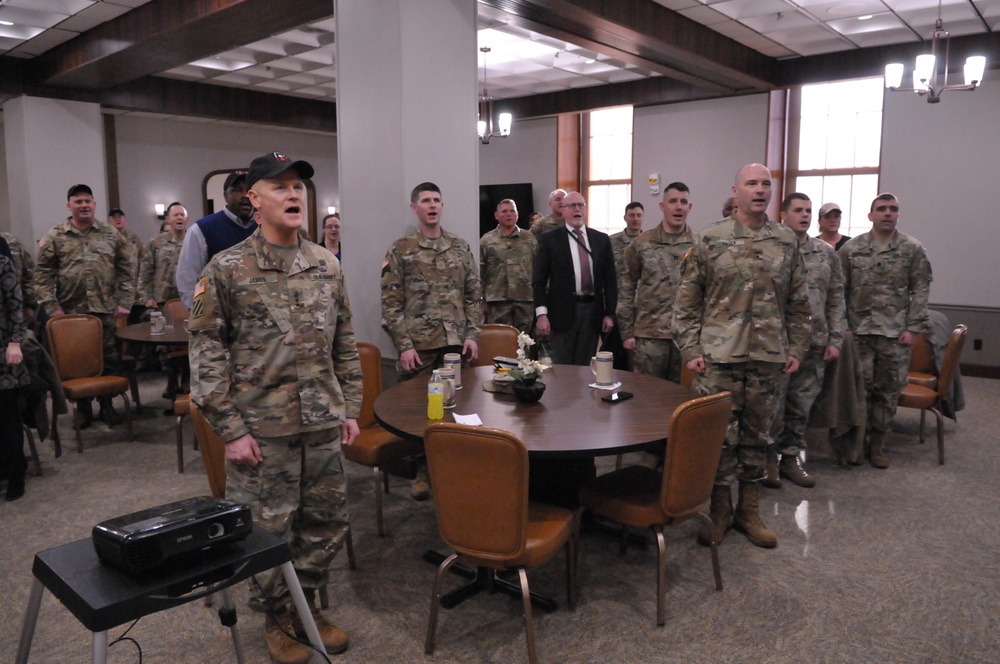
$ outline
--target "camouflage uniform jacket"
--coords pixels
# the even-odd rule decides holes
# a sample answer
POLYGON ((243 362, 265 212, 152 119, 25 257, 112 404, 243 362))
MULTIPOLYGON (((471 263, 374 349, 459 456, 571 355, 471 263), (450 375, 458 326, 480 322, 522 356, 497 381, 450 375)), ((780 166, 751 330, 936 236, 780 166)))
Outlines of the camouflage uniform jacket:
POLYGON ((707 362, 732 363, 751 361, 782 363, 790 356, 801 361, 810 345, 810 310, 805 270, 795 234, 785 226, 769 220, 755 232, 734 216, 714 223, 706 228, 683 260, 681 270, 682 279, 677 291, 674 310, 674 337, 685 363, 702 356, 707 362))
POLYGON ((15 271, 19 279, 22 291, 22 297, 25 309, 38 309, 38 304, 34 284, 35 261, 32 255, 16 236, 6 231, 0 231, 0 235, 7 241, 12 254, 15 271))
POLYGON ((541 235, 557 228, 565 224, 565 220, 556 220, 550 215, 540 217, 532 223, 529 229, 536 239, 541 237, 541 235))
POLYGON ((807 237, 806 241, 799 245, 806 271, 812 320, 811 346, 832 346, 839 349, 842 344, 846 326, 843 271, 834 249, 824 241, 815 238, 807 237))
POLYGON ((413 349, 426 350, 463 344, 466 339, 478 340, 483 318, 480 302, 481 296, 480 278, 471 249, 466 241, 446 231, 437 239, 427 239, 418 230, 392 243, 382 267, 381 289, 382 325, 389 335, 398 353, 413 349))
POLYGON ((133 285, 136 303, 144 303, 140 296, 139 285, 141 266, 145 252, 145 248, 142 242, 137 235, 126 229, 120 232, 125 238, 131 252, 134 278, 133 285))
POLYGON ((480 240, 480 272, 485 302, 533 302, 533 296, 531 282, 534 256, 537 249, 537 241, 531 233, 519 227, 515 227, 510 235, 503 235, 498 227, 482 236, 480 240))
POLYGON ((183 242, 183 236, 179 239, 175 239, 170 232, 165 232, 153 239, 143 251, 139 279, 139 291, 138 300, 143 303, 151 299, 160 304, 172 299, 180 297, 176 284, 176 271, 179 257, 183 242))
POLYGON ((929 320, 928 305, 929 292, 932 275, 931 267, 923 247, 916 239, 897 231, 894 237, 884 246, 879 246, 871 232, 854 237, 838 251, 843 270, 847 303, 848 326, 856 335, 876 335, 897 338, 905 331, 919 333, 925 330, 929 320))
POLYGON ((116 305, 129 310, 135 298, 132 255, 126 239, 107 223, 95 220, 92 226, 84 231, 76 228, 69 220, 57 225, 46 234, 38 253, 35 274, 35 289, 40 305, 49 314, 60 308, 66 313, 93 313, 114 314, 116 305))
POLYGON ((610 239, 616 272, 621 274, 624 263, 624 250, 639 236, 629 237, 624 229, 623 231, 610 235, 610 239))
POLYGON ((189 322, 192 396, 219 437, 227 442, 248 433, 256 437, 267 438, 337 428, 345 418, 358 418, 362 395, 362 376, 351 320, 352 315, 343 275, 334 255, 318 245, 302 240, 291 266, 266 243, 260 228, 249 239, 213 257, 196 285, 189 322))
POLYGON ((625 249, 620 270, 619 293, 617 313, 622 339, 637 337, 656 339, 671 339, 674 300, 680 280, 680 268, 682 259, 695 241, 696 236, 686 224, 680 233, 668 233, 661 224, 654 228, 641 234, 625 249))

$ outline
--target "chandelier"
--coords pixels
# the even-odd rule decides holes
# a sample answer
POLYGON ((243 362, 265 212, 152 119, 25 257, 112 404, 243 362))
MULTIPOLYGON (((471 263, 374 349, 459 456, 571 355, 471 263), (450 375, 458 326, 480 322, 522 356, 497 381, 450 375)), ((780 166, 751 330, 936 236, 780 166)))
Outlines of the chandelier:
POLYGON ((964 84, 948 85, 949 55, 950 37, 948 31, 944 30, 941 15, 941 1, 939 0, 938 16, 931 42, 931 52, 917 56, 913 73, 912 88, 900 88, 905 68, 902 63, 890 63, 885 66, 885 87, 893 91, 911 91, 927 98, 928 103, 939 103, 941 94, 949 90, 974 90, 981 84, 985 70, 986 58, 982 56, 971 56, 967 58, 964 67, 964 84), (944 67, 939 81, 938 63, 937 59, 939 44, 943 49, 944 67))
POLYGON ((508 113, 500 113, 496 125, 494 125, 494 100, 488 93, 486 85, 486 55, 491 51, 491 47, 483 47, 479 49, 483 54, 483 67, 484 75, 482 95, 479 96, 479 109, 477 127, 478 136, 481 144, 489 144, 492 137, 506 137, 510 135, 512 120, 512 115, 508 113))

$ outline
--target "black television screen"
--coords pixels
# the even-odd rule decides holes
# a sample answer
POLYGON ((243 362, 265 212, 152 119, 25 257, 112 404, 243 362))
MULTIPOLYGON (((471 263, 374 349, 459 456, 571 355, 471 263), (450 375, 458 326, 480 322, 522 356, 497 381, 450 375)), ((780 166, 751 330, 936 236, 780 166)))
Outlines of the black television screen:
POLYGON ((530 218, 534 212, 532 184, 527 183, 509 184, 480 185, 480 236, 495 228, 497 224, 494 215, 496 208, 500 201, 508 198, 515 201, 518 212, 518 225, 524 228, 530 227, 530 218))

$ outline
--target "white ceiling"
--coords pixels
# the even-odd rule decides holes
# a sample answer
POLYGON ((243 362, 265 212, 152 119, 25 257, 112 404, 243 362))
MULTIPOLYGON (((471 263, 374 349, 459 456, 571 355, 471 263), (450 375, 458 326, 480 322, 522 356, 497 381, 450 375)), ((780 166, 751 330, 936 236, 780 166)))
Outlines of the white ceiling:
MULTIPOLYGON (((654 0, 660 4, 770 57, 787 58, 929 39, 938 11, 938 0, 654 0)), ((319 99, 336 98, 334 23, 332 17, 164 72, 165 77, 319 99)), ((495 98, 516 97, 651 77, 658 73, 570 43, 480 16, 479 45, 493 49, 485 58, 488 92, 495 98)), ((25 58, 34 57, 149 0, 0 0, 0 21, 11 21, 13 25, 0 25, 0 54, 25 58)), ((994 31, 1000 23, 1000 0, 940 0, 945 28, 956 36, 994 31)), ((479 53, 479 78, 484 81, 484 55, 479 53)))

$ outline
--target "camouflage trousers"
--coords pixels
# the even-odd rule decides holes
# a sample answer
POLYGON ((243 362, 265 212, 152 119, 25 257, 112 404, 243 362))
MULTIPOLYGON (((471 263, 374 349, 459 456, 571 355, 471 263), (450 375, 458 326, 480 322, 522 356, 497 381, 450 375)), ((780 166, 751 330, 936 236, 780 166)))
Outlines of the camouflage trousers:
POLYGON ((105 375, 119 374, 120 369, 120 357, 119 342, 116 335, 117 325, 116 317, 112 314, 96 313, 90 313, 94 316, 100 319, 102 324, 102 344, 104 357, 105 375))
POLYGON ((750 361, 743 363, 718 363, 706 362, 705 374, 695 375, 693 387, 699 394, 704 395, 727 391, 732 393, 733 407, 715 480, 717 485, 730 485, 735 481, 758 481, 764 477, 767 447, 772 443, 770 432, 787 377, 782 371, 783 365, 779 363, 750 361))
POLYGON ((443 367, 444 355, 448 353, 462 353, 462 346, 446 346, 440 348, 424 350, 418 350, 418 356, 421 363, 413 371, 407 372, 403 370, 401 363, 397 360, 396 365, 397 373, 402 381, 408 380, 420 376, 430 376, 433 370, 443 367))
POLYGON ((893 418, 895 414, 901 390, 906 383, 911 347, 898 344, 896 339, 875 335, 859 335, 855 338, 863 375, 867 402, 867 429, 885 432, 891 431, 893 418))
POLYGON ((648 375, 656 376, 676 383, 680 383, 681 369, 681 356, 679 350, 672 340, 635 337, 634 371, 648 375))
MULTIPOLYGON (((293 565, 302 586, 307 589, 325 587, 328 582, 330 564, 344 542, 349 526, 346 504, 347 486, 341 451, 339 426, 333 429, 274 438, 256 438, 264 460, 255 467, 227 462, 226 498, 251 507, 254 525, 283 538, 291 549, 293 565)), ((291 598, 280 568, 256 575, 263 592, 250 580, 250 607, 256 611, 267 611, 266 595, 278 611, 291 605, 291 598)))
POLYGON ((788 377, 784 394, 779 395, 779 408, 771 430, 777 454, 795 456, 805 450, 805 436, 811 409, 822 388, 826 365, 823 357, 827 346, 812 346, 800 364, 799 369, 788 377))
POLYGON ((519 331, 530 333, 534 314, 534 306, 532 301, 496 301, 488 303, 488 311, 485 316, 485 322, 489 324, 504 324, 513 326, 519 331))

